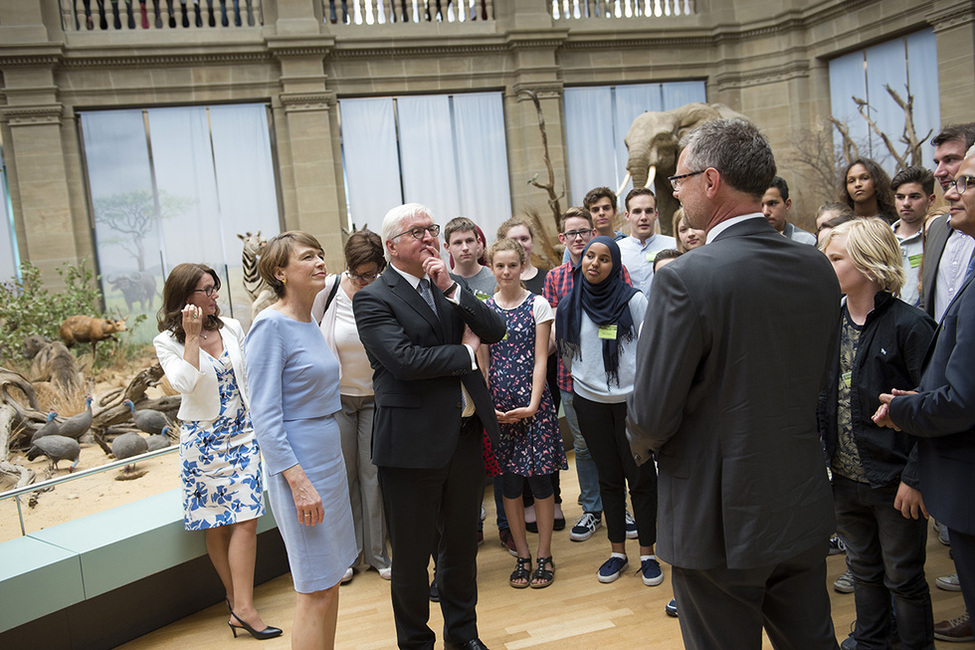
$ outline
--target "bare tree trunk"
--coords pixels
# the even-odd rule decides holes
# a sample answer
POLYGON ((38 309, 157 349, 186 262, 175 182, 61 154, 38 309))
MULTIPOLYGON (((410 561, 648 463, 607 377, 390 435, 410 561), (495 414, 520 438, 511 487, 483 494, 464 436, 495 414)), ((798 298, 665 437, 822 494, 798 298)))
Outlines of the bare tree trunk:
MULTIPOLYGON (((545 191, 548 195, 548 205, 551 210, 555 227, 555 232, 559 232, 559 228, 562 212, 560 200, 564 195, 564 188, 562 194, 557 194, 555 190, 555 176, 549 153, 547 134, 543 112, 536 92, 526 89, 518 93, 527 95, 535 106, 543 148, 543 157, 549 180, 544 184, 537 181, 538 174, 527 182, 531 185, 545 191)), ((546 254, 554 265, 561 263, 561 258, 556 251, 546 229, 541 227, 539 234, 543 239, 543 245, 546 254)))

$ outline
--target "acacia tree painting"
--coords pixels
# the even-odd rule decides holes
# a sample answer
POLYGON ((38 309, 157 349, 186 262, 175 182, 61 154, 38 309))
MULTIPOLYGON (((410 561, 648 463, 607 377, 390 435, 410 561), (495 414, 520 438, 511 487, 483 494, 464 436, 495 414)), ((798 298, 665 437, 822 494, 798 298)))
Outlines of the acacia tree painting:
MULTIPOLYGON (((103 239, 104 244, 118 244, 136 260, 139 271, 145 271, 145 237, 152 231, 157 215, 157 208, 151 191, 143 189, 93 198, 95 221, 106 226, 108 236, 103 239)), ((158 195, 158 219, 167 219, 185 212, 195 201, 161 190, 158 195)))

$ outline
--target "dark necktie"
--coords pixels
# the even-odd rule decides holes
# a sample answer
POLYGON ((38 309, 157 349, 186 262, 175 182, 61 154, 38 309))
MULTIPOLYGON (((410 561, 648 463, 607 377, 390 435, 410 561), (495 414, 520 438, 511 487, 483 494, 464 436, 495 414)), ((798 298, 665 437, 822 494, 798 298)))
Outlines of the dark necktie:
POLYGON ((439 318, 438 312, 430 286, 430 281, 425 278, 420 280, 419 288, 419 292, 421 296, 431 309, 435 315, 439 318))

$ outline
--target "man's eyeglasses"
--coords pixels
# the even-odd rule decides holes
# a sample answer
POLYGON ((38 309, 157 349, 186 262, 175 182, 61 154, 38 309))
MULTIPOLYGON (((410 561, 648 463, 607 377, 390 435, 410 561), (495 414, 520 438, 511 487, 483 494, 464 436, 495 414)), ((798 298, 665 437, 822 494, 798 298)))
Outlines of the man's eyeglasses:
POLYGON ((672 176, 668 177, 668 181, 670 182, 672 187, 675 191, 679 190, 682 183, 684 179, 706 172, 706 168, 701 170, 692 172, 684 174, 672 176))
POLYGON ((350 272, 346 272, 348 276, 351 280, 366 283, 371 283, 379 276, 379 272, 367 274, 359 275, 354 274, 350 272))
POLYGON ((208 297, 212 297, 212 295, 218 291, 215 285, 211 285, 203 289, 194 289, 193 292, 203 292, 208 297))
POLYGON ((975 181, 975 177, 966 175, 964 175, 948 182, 947 190, 955 189, 959 195, 963 194, 970 185, 975 181))
POLYGON ((412 235, 412 237, 418 240, 422 239, 424 237, 424 233, 429 233, 432 237, 436 237, 440 234, 441 227, 435 224, 427 227, 417 226, 402 232, 394 236, 392 239, 395 239, 403 235, 408 234, 412 235))
POLYGON ((578 238, 584 239, 592 235, 592 229, 584 229, 582 230, 568 231, 563 234, 567 240, 572 240, 578 238))

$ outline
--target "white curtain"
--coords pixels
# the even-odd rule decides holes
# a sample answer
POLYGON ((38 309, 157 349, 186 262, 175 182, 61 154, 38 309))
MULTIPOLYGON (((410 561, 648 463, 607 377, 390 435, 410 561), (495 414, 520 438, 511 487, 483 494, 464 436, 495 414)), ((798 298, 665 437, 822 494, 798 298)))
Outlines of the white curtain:
MULTIPOLYGON (((940 129, 940 101, 938 89, 937 68, 938 70, 936 39, 932 31, 924 31, 907 36, 908 74, 914 100, 913 106, 915 129, 919 138, 924 136, 930 131, 933 138, 940 129)), ((926 141, 924 148, 926 165, 933 166, 933 147, 926 141)))
POLYGON ((9 201, 9 193, 6 173, 2 164, 2 152, 0 152, 0 221, 3 221, 0 225, 0 282, 6 282, 18 275, 18 255, 15 243, 16 238, 11 214, 8 209, 9 201))
MULTIPOLYGON (((886 85, 906 99, 907 91, 906 45, 904 39, 897 39, 867 49, 866 58, 867 100, 871 106, 870 116, 895 145, 899 150, 903 146, 898 141, 904 126, 904 115, 885 88, 886 85)), ((896 164, 882 140, 875 132, 871 131, 870 138, 870 146, 866 154, 891 171, 896 164)))
POLYGON ((467 93, 454 95, 436 95, 340 100, 345 179, 351 220, 357 228, 365 225, 380 233, 382 218, 389 209, 403 202, 418 202, 430 207, 436 221, 443 225, 456 216, 467 216, 479 224, 490 240, 499 224, 511 216, 502 99, 500 93, 467 93))
POLYGON ((204 262, 221 272, 226 261, 220 230, 220 216, 205 109, 165 108, 148 110, 150 135, 156 182, 162 208, 160 264, 167 271, 182 262, 204 262), (185 236, 193 231, 194 237, 185 236))
MULTIPOLYGON (((867 100, 871 106, 870 116, 887 135, 900 152, 904 146, 899 140, 904 128, 904 115, 902 110, 890 96, 883 86, 888 85, 906 101, 908 80, 914 100, 914 124, 918 136, 922 137, 932 130, 934 135, 940 130, 940 118, 936 42, 933 31, 925 30, 836 58, 829 62, 830 93, 832 114, 837 120, 845 122, 864 156, 873 157, 890 174, 894 173, 896 163, 881 139, 872 132, 866 122, 857 111, 852 96, 867 100)), ((925 144, 925 157, 930 160, 930 144, 925 144)), ((834 142, 838 145, 841 141, 838 133, 834 133, 834 142)))
POLYGON ((382 219, 390 208, 402 203, 402 194, 393 101, 389 98, 371 98, 367 99, 344 99, 340 101, 340 108, 344 166, 348 205, 351 221, 357 229, 365 226, 380 234, 382 219))
POLYGON ((280 231, 266 105, 235 105, 210 108, 204 106, 115 111, 84 112, 81 117, 90 192, 95 210, 98 259, 108 309, 122 313, 144 313, 150 317, 134 338, 147 341, 155 331, 153 315, 160 304, 163 282, 171 268, 181 262, 203 262, 214 268, 222 277, 221 310, 249 324, 251 312, 241 284, 241 243, 235 234, 259 230, 267 239, 280 231), (156 282, 151 304, 137 303, 129 308, 123 290, 110 281, 122 275, 156 282))
MULTIPOLYGON (((586 192, 595 187, 607 186, 616 191, 624 177, 628 155, 624 139, 634 119, 643 112, 669 110, 691 102, 706 102, 705 84, 701 81, 660 83, 578 88, 566 88, 564 94, 566 143, 569 165, 569 182, 572 205, 581 205, 586 192)), ((623 193, 633 186, 628 181, 623 193)))
POLYGON ((511 204, 507 165, 507 155, 502 101, 498 93, 473 93, 452 95, 461 206, 461 214, 470 218, 482 228, 488 241, 492 241, 499 226, 511 216, 511 204))
POLYGON ((278 200, 274 182, 275 174, 269 136, 270 131, 267 109, 264 105, 224 105, 208 107, 212 138, 218 201, 221 215, 221 238, 231 267, 239 264, 241 243, 236 233, 261 231, 268 238, 279 231, 278 200))
POLYGON ((423 204, 430 208, 437 222, 443 224, 453 217, 461 214, 459 179, 454 150, 454 142, 449 97, 445 95, 402 97, 397 99, 397 109, 399 118, 403 185, 405 201, 423 204))
POLYGON ((571 204, 580 207, 586 192, 595 187, 615 185, 618 173, 616 161, 612 103, 612 91, 610 87, 589 87, 585 88, 565 88, 564 96, 566 143, 567 158, 569 162, 569 185, 571 204))

